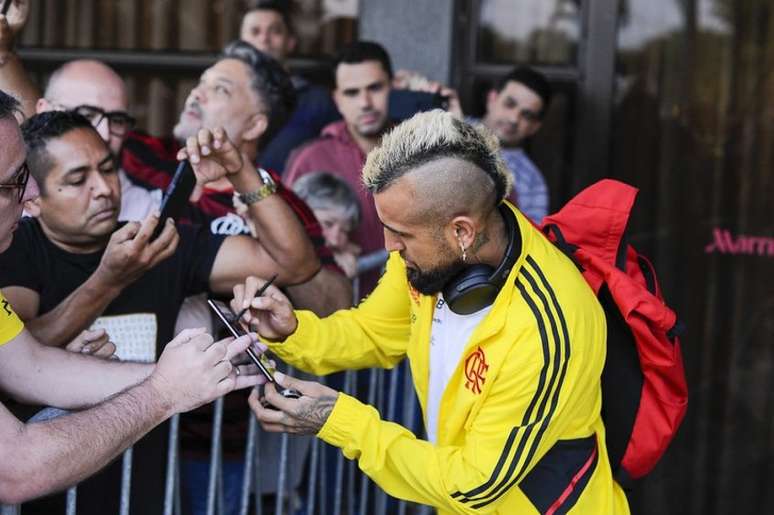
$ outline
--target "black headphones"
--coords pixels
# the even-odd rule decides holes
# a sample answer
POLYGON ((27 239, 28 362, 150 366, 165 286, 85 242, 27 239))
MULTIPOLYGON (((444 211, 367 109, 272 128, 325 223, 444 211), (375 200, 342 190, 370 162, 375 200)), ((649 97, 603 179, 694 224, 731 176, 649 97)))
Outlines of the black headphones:
POLYGON ((446 283, 442 291, 444 300, 452 312, 461 315, 466 315, 474 313, 493 303, 521 252, 521 238, 514 213, 507 206, 501 205, 498 208, 504 220, 508 237, 508 242, 503 259, 496 269, 484 264, 475 264, 466 268, 446 283))

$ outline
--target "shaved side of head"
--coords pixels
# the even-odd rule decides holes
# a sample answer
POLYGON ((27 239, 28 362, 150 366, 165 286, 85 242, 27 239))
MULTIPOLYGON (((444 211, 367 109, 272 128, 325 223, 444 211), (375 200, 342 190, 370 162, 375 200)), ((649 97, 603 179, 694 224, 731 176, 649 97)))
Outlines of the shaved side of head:
POLYGON ((472 218, 486 218, 497 204, 497 194, 495 184, 491 177, 473 163, 457 157, 441 157, 414 168, 398 180, 403 180, 410 184, 414 194, 414 201, 411 207, 413 220, 437 224, 439 228, 456 216, 468 216, 472 218))

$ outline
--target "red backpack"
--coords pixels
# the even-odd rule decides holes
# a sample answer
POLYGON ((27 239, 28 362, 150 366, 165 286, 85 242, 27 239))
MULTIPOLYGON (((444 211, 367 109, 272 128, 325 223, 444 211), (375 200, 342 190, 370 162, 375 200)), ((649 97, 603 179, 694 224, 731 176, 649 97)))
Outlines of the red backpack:
POLYGON ((607 355, 602 377, 603 402, 602 413, 606 428, 606 441, 612 469, 618 482, 626 487, 652 470, 674 437, 687 409, 687 387, 678 336, 683 331, 674 311, 665 305, 652 264, 625 241, 625 230, 638 189, 620 182, 605 178, 579 193, 558 212, 546 217, 540 227, 550 240, 574 261, 602 304, 607 318, 607 355))

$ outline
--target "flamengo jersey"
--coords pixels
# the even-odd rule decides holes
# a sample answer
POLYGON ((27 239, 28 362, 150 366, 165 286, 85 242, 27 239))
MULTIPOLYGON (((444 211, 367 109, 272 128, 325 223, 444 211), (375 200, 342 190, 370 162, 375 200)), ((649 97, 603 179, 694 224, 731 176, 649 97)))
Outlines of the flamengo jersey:
POLYGON ((23 329, 23 324, 14 311, 7 300, 0 294, 0 345, 3 345, 16 337, 23 329))
MULTIPOLYGON (((391 496, 437 507, 439 513, 533 514, 538 513, 563 514, 626 515, 629 511, 625 495, 611 474, 602 419, 600 378, 606 351, 606 322, 601 306, 576 266, 509 204, 515 212, 522 241, 521 253, 487 316, 473 332, 440 400, 437 443, 424 442, 399 424, 383 421, 376 410, 342 393, 317 437, 338 448, 391 496)), ((374 292, 356 308, 340 311, 322 320, 307 311, 297 312, 299 323, 293 336, 269 346, 282 360, 315 374, 375 366, 390 368, 405 357, 409 358, 414 386, 423 410, 427 413, 429 366, 429 343, 436 297, 421 295, 408 287, 404 261, 395 253, 388 260, 387 269, 374 292)))

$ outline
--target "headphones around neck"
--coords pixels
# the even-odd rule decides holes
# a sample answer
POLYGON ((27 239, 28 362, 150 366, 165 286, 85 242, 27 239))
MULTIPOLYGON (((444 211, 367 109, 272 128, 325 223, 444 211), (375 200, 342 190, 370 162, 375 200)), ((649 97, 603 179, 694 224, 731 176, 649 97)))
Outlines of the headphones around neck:
POLYGON ((504 257, 495 270, 490 265, 476 264, 467 267, 445 284, 442 293, 445 301, 451 311, 459 315, 466 315, 474 313, 493 303, 521 252, 521 238, 514 213, 504 205, 500 205, 498 208, 504 220, 508 241, 504 257))

